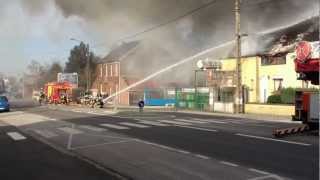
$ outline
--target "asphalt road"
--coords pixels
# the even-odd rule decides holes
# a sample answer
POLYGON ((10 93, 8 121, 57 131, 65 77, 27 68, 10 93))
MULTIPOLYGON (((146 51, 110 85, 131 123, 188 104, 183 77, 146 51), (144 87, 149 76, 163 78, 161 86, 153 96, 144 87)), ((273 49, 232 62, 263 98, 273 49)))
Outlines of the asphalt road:
POLYGON ((226 117, 219 117, 169 112, 146 112, 141 114, 136 112, 123 112, 115 114, 98 110, 65 107, 50 109, 44 107, 29 109, 21 114, 13 116, 4 120, 28 133, 45 137, 50 142, 87 157, 106 167, 113 169, 135 179, 257 179, 304 179, 309 180, 318 179, 319 169, 319 137, 312 134, 299 135, 278 139, 274 139, 271 134, 274 128, 295 126, 290 123, 277 123, 226 117), (22 117, 25 121, 19 121, 22 117))
MULTIPOLYGON (((2 123, 0 123, 0 179, 5 180, 19 180, 23 179, 34 180, 85 180, 89 179, 91 180, 112 179, 119 179, 112 175, 110 175, 83 161, 71 156, 58 151, 22 132, 15 127, 2 123)), ((1 114, 2 117, 5 114, 1 114)))

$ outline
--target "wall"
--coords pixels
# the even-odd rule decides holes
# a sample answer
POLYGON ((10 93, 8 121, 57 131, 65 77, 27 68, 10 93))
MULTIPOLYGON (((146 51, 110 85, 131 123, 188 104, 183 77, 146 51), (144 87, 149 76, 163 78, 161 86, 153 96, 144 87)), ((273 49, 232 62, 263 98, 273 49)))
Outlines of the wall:
POLYGON ((289 116, 294 115, 294 105, 278 105, 260 104, 246 104, 245 107, 245 113, 258 114, 276 115, 281 116, 289 116))
MULTIPOLYGON (((256 78, 259 76, 259 72, 257 69, 258 64, 260 60, 260 58, 255 56, 253 57, 246 57, 242 58, 241 63, 242 69, 241 73, 242 79, 242 84, 246 86, 248 89, 248 101, 251 102, 257 102, 258 100, 259 88, 257 85, 259 80, 256 78)), ((235 71, 236 69, 236 61, 233 57, 233 59, 228 59, 222 60, 222 71, 235 71)))
POLYGON ((218 102, 214 102, 214 111, 217 112, 233 113, 234 113, 234 103, 228 103, 218 102))

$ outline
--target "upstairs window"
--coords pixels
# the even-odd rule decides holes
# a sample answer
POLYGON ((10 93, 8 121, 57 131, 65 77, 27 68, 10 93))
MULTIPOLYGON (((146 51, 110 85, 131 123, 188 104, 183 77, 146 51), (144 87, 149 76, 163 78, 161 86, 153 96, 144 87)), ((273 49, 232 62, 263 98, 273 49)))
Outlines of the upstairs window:
POLYGON ((286 64, 286 56, 284 55, 280 56, 262 56, 261 59, 261 64, 262 66, 271 65, 277 65, 286 64))

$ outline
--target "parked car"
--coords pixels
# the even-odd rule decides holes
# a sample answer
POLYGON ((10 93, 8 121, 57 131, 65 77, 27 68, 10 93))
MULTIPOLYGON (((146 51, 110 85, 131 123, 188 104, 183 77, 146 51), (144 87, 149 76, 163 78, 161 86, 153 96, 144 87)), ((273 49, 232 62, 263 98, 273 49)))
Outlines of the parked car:
POLYGON ((35 101, 39 101, 40 97, 40 92, 38 91, 33 91, 32 94, 32 99, 35 101))
POLYGON ((4 111, 9 112, 10 110, 10 105, 7 97, 5 96, 0 96, 0 111, 4 111))

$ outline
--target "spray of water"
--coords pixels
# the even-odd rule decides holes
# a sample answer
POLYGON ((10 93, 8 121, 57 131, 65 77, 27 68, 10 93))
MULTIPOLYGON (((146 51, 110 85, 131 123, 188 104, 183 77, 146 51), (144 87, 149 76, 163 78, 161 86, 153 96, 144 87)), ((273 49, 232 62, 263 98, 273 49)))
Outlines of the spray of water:
POLYGON ((132 88, 137 86, 155 77, 180 65, 186 63, 204 55, 217 49, 230 45, 234 43, 234 39, 230 41, 226 42, 217 46, 213 47, 198 53, 194 55, 181 60, 156 72, 135 83, 115 93, 104 99, 104 102, 106 102, 112 98, 119 95, 120 94, 127 91, 132 88))

